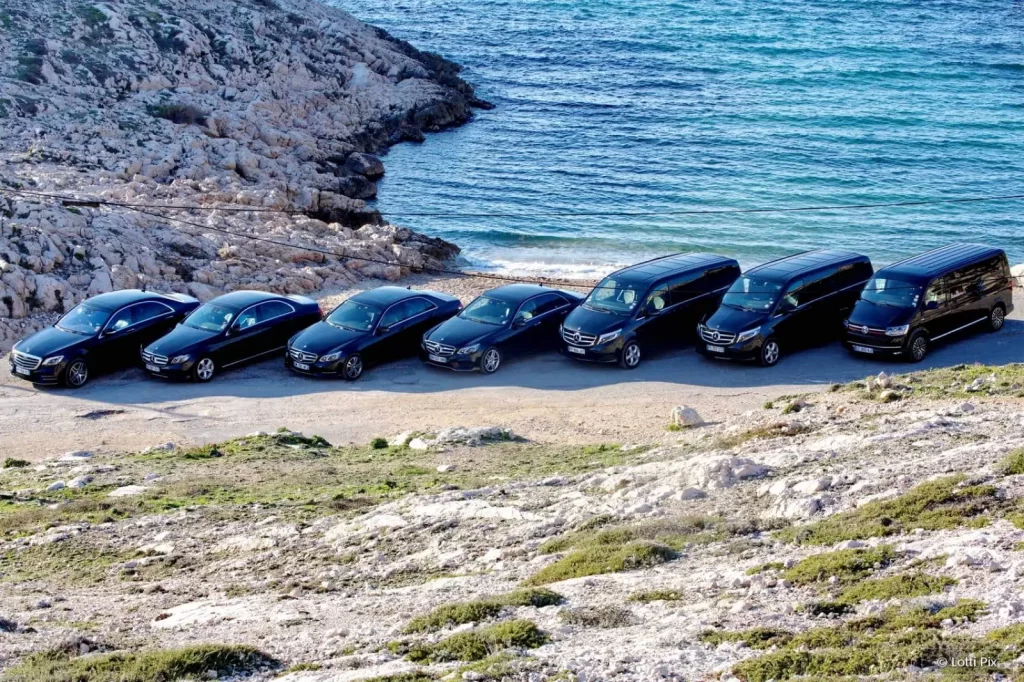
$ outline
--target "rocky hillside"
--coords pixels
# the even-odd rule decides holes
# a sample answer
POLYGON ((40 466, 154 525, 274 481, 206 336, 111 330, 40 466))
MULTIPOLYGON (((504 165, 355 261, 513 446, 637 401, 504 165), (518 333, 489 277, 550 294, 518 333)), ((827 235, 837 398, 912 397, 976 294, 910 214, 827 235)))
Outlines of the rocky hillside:
POLYGON ((500 428, 449 429, 439 433, 386 435, 362 446, 334 447, 322 439, 281 429, 193 450, 164 444, 114 456, 75 452, 35 466, 9 456, 0 475, 0 666, 11 680, 222 678, 298 682, 477 680, 642 680, 935 679, 1005 679, 1019 672, 1024 642, 1024 365, 964 367, 893 377, 883 375, 813 396, 788 398, 736 418, 666 408, 667 445, 601 444, 586 447, 527 442, 500 428))
POLYGON ((456 246, 387 225, 366 204, 385 169, 370 153, 470 119, 472 108, 486 106, 458 76, 459 66, 407 44, 332 7, 310 0, 124 0, 92 3, 75 0, 9 0, 0 7, 0 188, 0 240, 0 348, 41 320, 32 316, 59 313, 89 294, 138 285, 189 292, 205 298, 227 288, 254 287, 296 293, 348 282, 364 276, 398 278, 400 269, 228 236, 213 227, 352 256, 365 256, 411 266, 438 264, 457 252, 456 246), (11 190, 55 193, 130 203, 290 209, 298 214, 160 210, 148 215, 123 209, 70 206, 11 190), (171 222, 160 216, 187 219, 200 227, 171 222))

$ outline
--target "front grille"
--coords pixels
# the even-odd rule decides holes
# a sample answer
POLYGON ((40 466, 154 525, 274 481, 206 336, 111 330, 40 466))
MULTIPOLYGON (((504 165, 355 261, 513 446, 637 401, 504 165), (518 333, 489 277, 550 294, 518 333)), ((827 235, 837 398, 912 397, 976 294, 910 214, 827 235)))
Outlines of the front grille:
POLYGON ((589 334, 575 330, 563 329, 562 334, 563 339, 568 343, 574 346, 581 347, 589 347, 594 345, 597 339, 597 335, 589 334))
POLYGON ((145 363, 160 366, 168 364, 168 357, 160 355, 158 355, 148 351, 142 351, 142 358, 145 363))
POLYGON ((737 335, 733 333, 712 329, 702 325, 700 331, 701 338, 706 342, 718 345, 730 345, 734 343, 737 335))
POLYGON ((304 363, 314 363, 319 357, 315 354, 293 349, 289 349, 289 353, 293 360, 304 363))
POLYGON ((873 328, 866 326, 859 325, 851 323, 848 327, 849 331, 857 334, 866 335, 877 335, 882 336, 886 335, 886 329, 882 328, 873 328))
POLYGON ((454 346, 447 345, 432 341, 425 341, 425 346, 429 353, 432 354, 442 356, 449 356, 453 355, 456 349, 454 346))
POLYGON ((42 358, 24 353, 14 350, 11 355, 16 366, 30 371, 38 369, 42 362, 42 358))

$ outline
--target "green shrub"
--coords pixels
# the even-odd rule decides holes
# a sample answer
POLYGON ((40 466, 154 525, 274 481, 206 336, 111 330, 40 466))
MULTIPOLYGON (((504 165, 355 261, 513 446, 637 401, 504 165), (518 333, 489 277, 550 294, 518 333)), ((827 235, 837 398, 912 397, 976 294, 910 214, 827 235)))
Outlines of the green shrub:
POLYGON ((1020 448, 1010 453, 1001 463, 1002 472, 1006 475, 1017 475, 1024 474, 1024 448, 1020 448))
POLYGON ((148 113, 152 116, 168 120, 175 124, 194 125, 205 125, 209 113, 202 110, 195 106, 186 104, 174 103, 175 104, 154 105, 147 108, 148 113))
POLYGON ((642 591, 633 593, 629 598, 630 601, 641 603, 649 603, 657 601, 680 601, 684 598, 682 590, 652 590, 650 591, 642 591))
POLYGON ((875 569, 876 564, 883 568, 895 559, 895 552, 891 546, 883 545, 876 548, 839 550, 810 556, 804 559, 782 573, 782 577, 798 585, 822 583, 834 576, 842 583, 849 583, 861 580, 871 574, 875 569))
POLYGON ((509 606, 524 606, 543 607, 562 603, 565 599, 556 592, 543 588, 517 590, 504 595, 473 601, 442 605, 429 613, 415 618, 403 629, 407 633, 430 632, 469 623, 479 622, 497 617, 509 606))
POLYGON ((778 571, 783 570, 786 566, 781 562, 768 562, 747 569, 746 574, 751 576, 756 575, 769 570, 778 571))
POLYGON ((1006 505, 997 497, 995 488, 987 485, 961 485, 966 478, 962 475, 954 475, 922 483, 899 497, 871 502, 851 511, 840 513, 808 526, 787 528, 777 534, 780 539, 806 544, 831 544, 847 540, 887 537, 918 528, 933 530, 953 528, 966 525, 977 526, 987 524, 986 512, 1006 505))
POLYGON ((567 555, 544 568, 523 584, 530 585, 543 585, 579 577, 641 569, 670 561, 676 557, 675 551, 663 545, 645 542, 632 542, 624 545, 598 546, 578 550, 567 555))
POLYGON ((632 612, 627 609, 612 605, 597 607, 587 607, 564 609, 558 614, 559 620, 567 624, 587 628, 602 628, 606 629, 624 627, 632 624, 634 620, 632 612))
POLYGON ((3 465, 2 465, 4 469, 11 468, 22 468, 30 466, 30 462, 26 460, 10 457, 4 458, 3 465))
POLYGON ((457 661, 479 661, 510 648, 529 649, 540 647, 548 642, 548 637, 530 620, 513 620, 453 635, 434 644, 417 645, 412 647, 407 656, 412 662, 431 663, 457 661))
POLYGON ((898 598, 908 598, 943 592, 946 588, 957 584, 957 580, 943 576, 933 576, 923 573, 911 573, 864 581, 847 587, 841 594, 838 601, 849 604, 872 599, 884 600, 898 598))
POLYGON ((700 641, 712 646, 717 646, 725 642, 741 642, 753 649, 765 649, 783 645, 792 639, 792 633, 784 630, 762 627, 741 631, 706 630, 697 635, 700 641))
POLYGON ((372 440, 370 444, 372 449, 385 449, 389 447, 388 441, 384 438, 378 437, 372 440))

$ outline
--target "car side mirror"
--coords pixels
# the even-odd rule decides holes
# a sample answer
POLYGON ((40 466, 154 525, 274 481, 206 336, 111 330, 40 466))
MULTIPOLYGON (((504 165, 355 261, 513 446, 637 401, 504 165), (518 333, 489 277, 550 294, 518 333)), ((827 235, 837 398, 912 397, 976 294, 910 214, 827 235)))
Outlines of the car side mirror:
POLYGON ((925 309, 928 310, 936 310, 938 307, 938 302, 936 301, 928 301, 925 305, 925 309))
POLYGON ((387 326, 382 325, 377 327, 376 334, 380 336, 380 335, 384 335, 390 332, 391 328, 387 326))
POLYGON ((791 303, 787 301, 782 301, 779 305, 776 311, 777 316, 786 314, 795 310, 795 306, 791 303))
POLYGON ((512 327, 516 329, 522 328, 522 327, 526 326, 526 322, 527 322, 525 318, 516 318, 513 322, 512 327))

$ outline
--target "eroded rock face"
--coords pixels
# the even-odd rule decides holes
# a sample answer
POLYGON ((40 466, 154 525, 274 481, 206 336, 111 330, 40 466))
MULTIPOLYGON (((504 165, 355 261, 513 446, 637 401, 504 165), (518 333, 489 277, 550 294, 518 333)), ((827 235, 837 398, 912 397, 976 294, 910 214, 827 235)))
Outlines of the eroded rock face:
POLYGON ((47 1, 13 0, 5 4, 4 40, 0 44, 0 188, 136 204, 249 207, 263 211, 209 212, 66 206, 36 195, 0 193, 0 349, 92 294, 141 285, 209 297, 230 289, 257 288, 297 294, 373 276, 393 280, 410 268, 436 267, 459 251, 454 245, 389 225, 364 201, 376 195, 375 181, 384 174, 383 164, 372 153, 470 119, 472 107, 485 105, 458 76, 459 66, 413 47, 336 9, 313 1, 172 0, 157 7, 143 0, 76 5, 74 13, 47 1))

